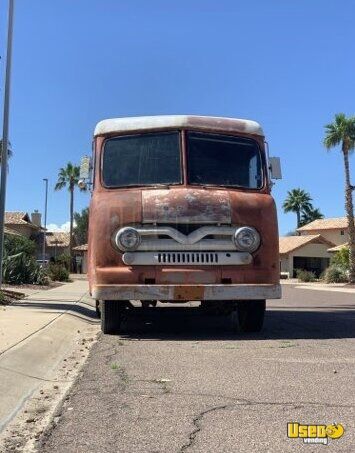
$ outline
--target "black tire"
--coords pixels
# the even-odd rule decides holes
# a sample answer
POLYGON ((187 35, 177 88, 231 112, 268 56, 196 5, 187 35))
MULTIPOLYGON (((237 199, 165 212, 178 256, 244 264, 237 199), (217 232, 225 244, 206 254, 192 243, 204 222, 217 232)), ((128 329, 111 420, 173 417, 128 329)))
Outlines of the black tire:
POLYGON ((119 333, 121 325, 122 319, 122 314, 124 306, 123 306, 122 302, 109 300, 107 301, 101 301, 101 329, 104 334, 108 334, 119 333))
POLYGON ((101 305, 99 300, 96 300, 95 304, 96 314, 99 319, 101 318, 101 305))
POLYGON ((263 326, 263 324, 266 306, 266 300, 253 300, 251 301, 244 301, 238 302, 238 319, 239 331, 245 333, 251 333, 260 332, 263 326))

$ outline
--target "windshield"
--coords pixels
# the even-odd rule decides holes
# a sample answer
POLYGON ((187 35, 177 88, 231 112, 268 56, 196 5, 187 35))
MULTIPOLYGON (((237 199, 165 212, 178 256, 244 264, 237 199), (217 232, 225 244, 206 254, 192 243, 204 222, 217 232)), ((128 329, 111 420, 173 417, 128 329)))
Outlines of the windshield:
POLYGON ((125 187, 129 186, 164 185, 180 184, 182 182, 180 156, 180 136, 178 132, 172 132, 170 133, 159 133, 129 136, 125 136, 109 139, 105 142, 103 158, 103 182, 106 187, 125 187))
POLYGON ((193 132, 187 133, 187 142, 188 180, 189 184, 240 187, 253 189, 257 189, 261 188, 263 183, 261 158, 258 144, 253 140, 248 138, 193 132))

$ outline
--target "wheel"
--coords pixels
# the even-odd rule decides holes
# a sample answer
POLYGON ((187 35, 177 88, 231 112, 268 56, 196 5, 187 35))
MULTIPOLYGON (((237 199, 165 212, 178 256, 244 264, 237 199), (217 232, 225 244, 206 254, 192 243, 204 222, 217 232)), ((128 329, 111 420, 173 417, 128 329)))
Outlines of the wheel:
POLYGON ((122 302, 110 300, 101 302, 101 329, 104 334, 110 334, 119 332, 122 320, 122 316, 124 308, 124 304, 122 302))
POLYGON ((101 312, 100 301, 98 300, 96 300, 96 304, 95 305, 97 317, 100 319, 101 317, 101 312))
POLYGON ((266 300, 253 300, 251 301, 244 301, 238 302, 238 319, 239 331, 245 333, 260 332, 263 326, 264 317, 266 305, 266 300))
POLYGON ((234 310, 235 312, 236 304, 234 301, 228 301, 223 300, 219 301, 201 301, 201 306, 200 304, 201 309, 203 309, 205 313, 215 315, 230 315, 234 310))

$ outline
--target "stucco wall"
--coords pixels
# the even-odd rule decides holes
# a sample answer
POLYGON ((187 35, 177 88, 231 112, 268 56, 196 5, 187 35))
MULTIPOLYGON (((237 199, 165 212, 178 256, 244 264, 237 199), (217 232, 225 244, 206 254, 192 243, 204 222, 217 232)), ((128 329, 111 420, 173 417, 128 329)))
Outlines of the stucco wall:
POLYGON ((330 247, 325 244, 308 244, 287 255, 282 255, 280 258, 280 272, 289 272, 291 277, 293 274, 293 257, 303 257, 326 258, 331 258, 332 254, 326 251, 330 247))
POLYGON ((339 230, 314 230, 307 232, 301 232, 302 235, 312 234, 318 234, 322 235, 322 237, 336 245, 340 245, 346 243, 348 240, 348 233, 344 230, 339 230), (341 231, 344 231, 344 235, 341 235, 341 231))

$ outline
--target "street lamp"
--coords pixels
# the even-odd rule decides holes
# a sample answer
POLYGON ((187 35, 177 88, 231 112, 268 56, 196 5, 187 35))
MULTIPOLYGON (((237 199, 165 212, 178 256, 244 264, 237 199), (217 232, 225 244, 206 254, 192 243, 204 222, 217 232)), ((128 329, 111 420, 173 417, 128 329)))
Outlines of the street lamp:
POLYGON ((12 52, 13 17, 14 5, 14 0, 9 0, 8 19, 7 51, 6 58, 5 84, 4 91, 3 120, 2 145, 1 162, 0 202, 0 289, 2 284, 2 272, 3 256, 4 234, 5 203, 6 195, 7 159, 8 161, 8 145, 9 141, 8 137, 9 129, 9 115, 10 93, 11 72, 12 52))
POLYGON ((48 189, 48 178, 43 178, 43 180, 45 183, 45 199, 44 218, 44 230, 43 239, 42 258, 42 266, 44 267, 45 262, 46 246, 46 236, 47 216, 47 209, 48 189))

